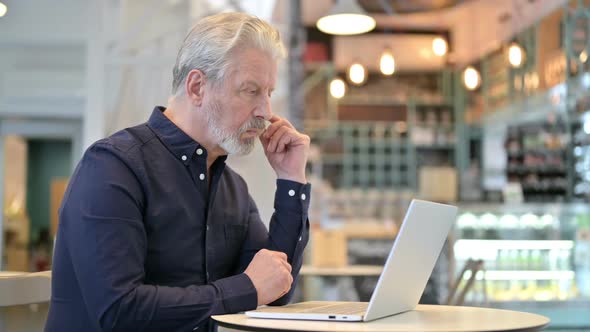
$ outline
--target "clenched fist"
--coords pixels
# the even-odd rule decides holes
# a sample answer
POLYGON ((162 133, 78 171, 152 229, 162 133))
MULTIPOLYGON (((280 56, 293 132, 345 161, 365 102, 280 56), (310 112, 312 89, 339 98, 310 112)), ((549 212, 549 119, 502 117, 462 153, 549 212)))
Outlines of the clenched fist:
POLYGON ((263 249, 256 253, 256 254, 244 273, 250 278, 257 292, 258 300, 258 305, 264 305, 273 302, 288 292, 292 286, 293 278, 291 274, 291 266, 287 261, 287 255, 281 252, 263 249))

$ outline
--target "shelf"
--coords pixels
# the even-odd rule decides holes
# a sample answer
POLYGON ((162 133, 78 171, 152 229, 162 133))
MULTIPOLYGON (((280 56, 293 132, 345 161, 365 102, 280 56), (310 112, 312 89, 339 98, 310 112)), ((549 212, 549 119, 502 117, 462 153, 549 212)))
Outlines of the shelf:
POLYGON ((455 146, 454 144, 438 144, 428 145, 420 144, 416 144, 415 147, 416 149, 421 150, 452 150, 456 147, 455 146))
POLYGON ((565 193, 568 189, 562 186, 556 186, 540 187, 538 188, 534 186, 523 185, 522 188, 523 192, 532 193, 565 193))
POLYGON ((455 251, 468 252, 476 252, 480 250, 488 250, 492 249, 497 250, 516 250, 520 249, 539 250, 550 250, 554 249, 561 250, 571 250, 574 245, 574 241, 568 240, 473 240, 461 239, 456 241, 454 246, 455 251))
MULTIPOLYGON (((510 271, 492 270, 488 270, 483 273, 485 275, 485 279, 489 281, 496 280, 500 281, 523 280, 571 280, 575 278, 575 271, 553 271, 549 270, 545 271, 522 271, 514 270, 510 271)), ((464 275, 464 279, 468 279, 472 276, 467 273, 464 275)), ((484 276, 482 275, 476 279, 480 279, 484 276)))
POLYGON ((516 308, 528 307, 530 306, 543 308, 544 307, 554 308, 557 307, 564 307, 569 309, 573 308, 580 309, 590 308, 590 298, 585 298, 577 297, 575 298, 569 298, 565 300, 554 300, 556 299, 542 301, 536 300, 491 300, 487 302, 489 306, 496 307, 501 307, 508 306, 516 308))
POLYGON ((516 151, 509 151, 507 152, 508 156, 513 157, 517 157, 522 156, 528 154, 532 154, 553 155, 560 155, 566 152, 565 148, 552 149, 544 148, 532 148, 530 149, 524 149, 516 151))
POLYGON ((346 222, 340 229, 347 239, 394 239, 397 235, 398 229, 396 225, 387 225, 379 223, 369 222, 346 222))
MULTIPOLYGON (((338 105, 346 105, 350 106, 359 105, 384 106, 399 106, 408 107, 412 99, 408 97, 402 97, 400 98, 389 95, 385 96, 360 96, 346 96, 339 100, 338 101, 338 105)), ((418 107, 451 107, 454 105, 452 103, 441 100, 440 102, 434 101, 431 102, 417 99, 413 99, 413 103, 418 107)))
POLYGON ((508 174, 530 174, 532 173, 542 175, 565 175, 566 171, 565 166, 561 167, 540 165, 542 166, 508 166, 507 169, 508 174))
POLYGON ((454 124, 450 123, 430 123, 422 121, 418 122, 414 122, 414 128, 427 129, 439 130, 440 129, 449 130, 449 131, 454 129, 454 124))
POLYGON ((308 62, 303 64, 304 70, 309 72, 310 71, 316 71, 322 69, 326 69, 334 67, 332 66, 334 65, 330 62, 323 62, 319 61, 321 62, 308 62))

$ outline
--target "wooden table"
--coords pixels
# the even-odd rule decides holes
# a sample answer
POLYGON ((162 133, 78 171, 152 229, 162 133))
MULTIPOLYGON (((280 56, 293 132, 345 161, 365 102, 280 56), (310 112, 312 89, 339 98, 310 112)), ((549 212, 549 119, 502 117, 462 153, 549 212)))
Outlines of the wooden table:
POLYGON ((415 310, 369 322, 340 322, 264 319, 250 318, 243 314, 211 316, 218 326, 245 331, 312 331, 329 332, 343 331, 347 332, 354 331, 370 332, 375 331, 405 332, 420 331, 430 332, 451 331, 538 331, 549 324, 549 319, 543 316, 522 312, 487 308, 433 305, 418 305, 415 310))
POLYGON ((46 271, 33 273, 25 272, 18 272, 0 271, 0 307, 7 306, 11 306, 27 304, 49 302, 51 291, 51 271, 46 271))
POLYGON ((383 269, 383 265, 351 265, 339 267, 318 267, 306 265, 303 265, 300 271, 300 275, 305 276, 379 276, 383 269))
POLYGON ((51 292, 51 271, 35 272, 37 273, 0 271, 0 331, 42 331, 47 317, 51 292))

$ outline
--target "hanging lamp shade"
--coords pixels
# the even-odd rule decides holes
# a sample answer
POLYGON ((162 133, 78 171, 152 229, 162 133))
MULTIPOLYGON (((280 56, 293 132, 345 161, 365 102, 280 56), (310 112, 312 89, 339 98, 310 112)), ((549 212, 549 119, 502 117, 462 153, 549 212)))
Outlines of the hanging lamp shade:
POLYGON ((316 25, 319 30, 325 33, 335 35, 352 35, 365 33, 374 29, 376 25, 376 21, 363 10, 358 4, 356 0, 339 0, 336 3, 327 14, 318 19, 316 25))
POLYGON ((7 7, 4 3, 0 2, 0 17, 3 17, 7 12, 7 7))

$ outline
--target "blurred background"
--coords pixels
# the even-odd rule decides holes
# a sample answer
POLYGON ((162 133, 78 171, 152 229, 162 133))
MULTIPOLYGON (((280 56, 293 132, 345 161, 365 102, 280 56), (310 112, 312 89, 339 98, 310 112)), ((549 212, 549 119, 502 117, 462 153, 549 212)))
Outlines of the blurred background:
MULTIPOLYGON (((312 151, 307 169, 313 192, 310 221, 314 229, 297 291, 297 300, 368 300, 412 197, 459 205, 460 213, 422 298, 422 303, 474 305, 536 312, 551 317, 550 331, 590 331, 590 147, 590 0, 223 0, 0 0, 0 201, 4 203, 0 219, 0 331, 40 331, 46 316, 50 274, 29 274, 50 270, 53 242, 57 227, 57 212, 70 175, 86 148, 93 142, 126 127, 145 122, 155 105, 166 105, 177 49, 193 23, 203 16, 225 11, 245 11, 269 21, 280 30, 289 55, 280 63, 277 89, 273 97, 273 112, 286 117, 312 138, 312 151), (30 299, 13 289, 25 276, 37 281, 32 288, 30 299), (342 24, 333 14, 350 14, 342 24)), ((249 157, 231 157, 229 163, 251 183, 261 184, 250 188, 265 221, 273 214, 274 176, 259 146, 249 157)))

